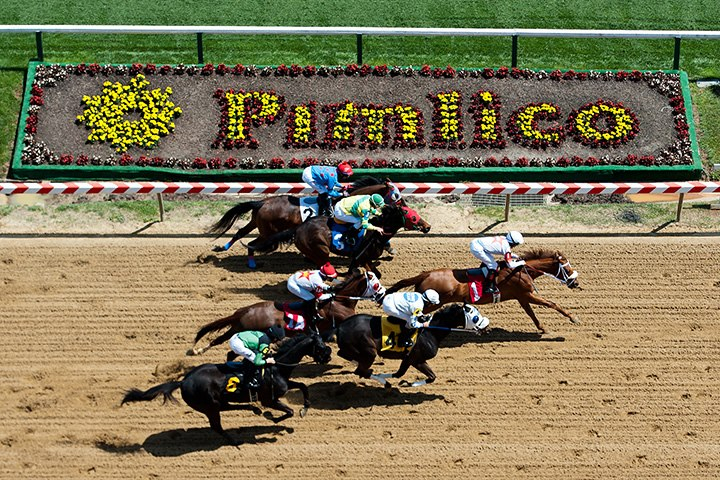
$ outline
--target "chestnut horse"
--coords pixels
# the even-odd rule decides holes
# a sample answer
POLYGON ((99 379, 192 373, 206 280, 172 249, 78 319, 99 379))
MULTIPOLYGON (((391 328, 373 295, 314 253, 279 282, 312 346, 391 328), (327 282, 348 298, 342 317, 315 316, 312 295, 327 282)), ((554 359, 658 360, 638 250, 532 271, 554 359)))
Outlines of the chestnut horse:
MULTIPOLYGON (((299 226, 302 222, 299 197, 287 195, 269 197, 262 200, 243 202, 233 207, 223 215, 221 219, 210 227, 206 233, 216 234, 218 238, 230 229, 237 220, 246 213, 251 212, 250 221, 244 226, 223 246, 214 246, 213 251, 218 252, 227 251, 236 242, 257 228, 259 237, 247 244, 248 252, 248 267, 255 269, 256 265, 254 254, 256 244, 280 232, 299 226)), ((383 181, 373 177, 364 177, 347 186, 347 193, 351 196, 377 193, 383 196, 386 202, 406 205, 397 188, 389 179, 383 181)))
MULTIPOLYGON (((520 255, 526 261, 526 265, 511 270, 504 261, 498 263, 497 286, 500 292, 500 301, 516 299, 541 333, 547 332, 531 308, 533 304, 552 308, 574 323, 578 323, 577 318, 555 303, 540 297, 534 285, 534 280, 543 275, 552 277, 572 289, 580 287, 577 281, 578 272, 574 271, 569 261, 564 255, 557 251, 536 250, 520 255)), ((415 291, 436 290, 440 296, 440 305, 455 302, 472 303, 469 291, 467 269, 449 269, 445 268, 422 272, 417 276, 400 281, 387 290, 388 294, 409 287, 414 287, 415 291)), ((484 304, 493 302, 492 295, 484 295, 474 304, 484 304)), ((424 311, 431 312, 440 306, 430 304, 424 311)))
MULTIPOLYGON (((373 262, 380 257, 389 239, 397 233, 401 228, 412 229, 418 229, 426 233, 431 228, 422 226, 419 214, 407 206, 399 207, 393 204, 388 204, 383 207, 381 215, 371 219, 370 223, 383 229, 382 233, 377 231, 367 230, 360 243, 351 254, 350 271, 356 266, 360 266, 372 271, 380 278, 380 274, 373 262)), ((307 258, 319 267, 328 262, 330 258, 330 253, 347 256, 346 252, 339 251, 332 242, 332 234, 327 217, 315 217, 304 222, 299 227, 281 232, 255 245, 255 250, 259 252, 270 252, 276 250, 281 244, 293 242, 299 251, 307 258)))
MULTIPOLYGON (((264 301, 241 308, 231 315, 209 323, 200 328, 195 337, 194 345, 210 333, 226 328, 225 332, 212 340, 207 346, 201 348, 196 346, 188 351, 187 355, 200 355, 210 348, 225 342, 238 332, 248 330, 264 330, 274 325, 286 326, 282 302, 264 301)), ((358 300, 362 299, 377 300, 384 296, 385 290, 373 273, 355 269, 348 278, 335 286, 332 299, 317 309, 324 319, 315 326, 321 332, 330 330, 347 318, 354 315, 358 300)))

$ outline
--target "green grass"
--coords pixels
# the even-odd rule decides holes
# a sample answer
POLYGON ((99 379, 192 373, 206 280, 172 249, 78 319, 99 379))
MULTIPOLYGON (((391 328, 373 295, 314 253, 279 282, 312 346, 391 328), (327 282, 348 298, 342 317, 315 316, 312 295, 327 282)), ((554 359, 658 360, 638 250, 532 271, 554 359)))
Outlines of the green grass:
MULTIPOLYGON (((696 121, 698 128, 698 132, 699 142, 702 147, 702 152, 706 157, 709 164, 716 163, 720 163, 720 85, 704 88, 693 88, 693 97, 696 103, 697 113, 699 117, 696 121)), ((715 180, 720 179, 720 172, 711 172, 710 177, 715 180)))
MULTIPOLYGON (((195 1, 145 2, 134 0, 123 2, 32 2, 5 0, 0 18, 2 24, 243 25, 527 28, 690 30, 720 30, 720 12, 705 0, 674 1, 554 0, 521 2, 506 0, 468 2, 457 0, 439 2, 428 0, 375 2, 367 0, 348 2, 333 0, 271 0, 264 2, 195 1)), ((517 63, 522 67, 552 69, 668 69, 672 67, 673 40, 578 39, 520 38, 517 63)), ((193 63, 197 61, 194 35, 48 35, 44 37, 44 59, 51 62, 146 63, 193 63)), ((355 37, 299 36, 207 36, 203 37, 205 62, 235 64, 342 64, 355 62, 355 37)), ((496 67, 510 64, 510 38, 374 37, 364 38, 364 62, 374 64, 418 65, 423 63, 461 67, 496 67)), ((0 169, 9 162, 14 141, 24 71, 28 61, 36 56, 34 35, 3 35, 3 48, 0 54, 0 169)), ((681 68, 687 71, 692 79, 720 77, 720 41, 682 41, 681 68)), ((718 162, 717 135, 711 126, 705 128, 701 146, 708 160, 718 162)), ((708 117, 717 116, 717 96, 696 95, 697 108, 708 117)))

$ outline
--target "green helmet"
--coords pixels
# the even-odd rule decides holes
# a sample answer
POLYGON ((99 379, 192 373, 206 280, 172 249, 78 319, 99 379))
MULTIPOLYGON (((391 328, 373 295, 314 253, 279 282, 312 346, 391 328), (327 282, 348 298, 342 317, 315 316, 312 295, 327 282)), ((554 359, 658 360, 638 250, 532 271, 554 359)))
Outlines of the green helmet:
POLYGON ((370 202, 374 207, 379 208, 383 207, 385 203, 383 198, 381 195, 377 194, 373 194, 370 198, 370 202))

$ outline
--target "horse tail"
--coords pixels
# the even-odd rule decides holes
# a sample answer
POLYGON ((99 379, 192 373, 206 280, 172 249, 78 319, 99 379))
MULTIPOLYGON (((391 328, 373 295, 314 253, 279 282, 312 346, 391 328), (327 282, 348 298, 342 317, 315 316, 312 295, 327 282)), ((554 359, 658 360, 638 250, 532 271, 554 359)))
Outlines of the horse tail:
POLYGON ((252 247, 255 252, 262 253, 268 253, 274 251, 282 244, 289 244, 294 240, 297 228, 295 227, 275 234, 265 239, 261 239, 259 238, 253 241, 252 247))
POLYGON ((260 200, 256 201, 250 201, 241 203, 233 207, 224 214, 221 219, 210 227, 207 231, 207 233, 216 234, 218 238, 231 228, 241 215, 260 208, 263 204, 264 200, 260 200))
POLYGON ((202 338, 209 333, 217 331, 232 324, 233 321, 244 313, 249 307, 244 307, 234 312, 231 316, 224 317, 206 324, 199 329, 196 335, 195 340, 195 344, 202 338))
POLYGON ((401 280, 395 284, 386 291, 386 295, 389 294, 394 293, 402 289, 410 287, 415 287, 425 280, 429 276, 429 272, 423 272, 411 278, 401 280))
POLYGON ((172 394, 173 391, 181 387, 182 383, 181 381, 172 381, 153 387, 146 391, 142 391, 136 388, 131 389, 127 391, 120 405, 122 405, 129 402, 150 401, 162 394, 164 397, 163 403, 165 403, 169 400, 173 403, 178 403, 177 399, 172 394))

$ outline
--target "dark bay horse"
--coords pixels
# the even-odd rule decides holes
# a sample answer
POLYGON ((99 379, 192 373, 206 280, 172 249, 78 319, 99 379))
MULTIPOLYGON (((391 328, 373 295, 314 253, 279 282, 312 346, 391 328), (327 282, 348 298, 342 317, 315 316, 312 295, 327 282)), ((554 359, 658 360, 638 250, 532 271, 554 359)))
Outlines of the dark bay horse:
MULTIPOLYGON (((554 309, 574 323, 578 322, 577 318, 555 303, 540 297, 534 286, 534 280, 541 276, 553 277, 572 289, 579 287, 577 280, 578 273, 572 267, 568 259, 560 252, 539 249, 521 255, 527 266, 510 269, 505 262, 498 262, 497 286, 500 292, 500 301, 516 299, 541 333, 547 332, 533 311, 531 305, 540 305, 554 309)), ((405 288, 414 287, 415 291, 436 290, 440 296, 440 305, 455 302, 472 303, 469 291, 467 269, 449 269, 445 268, 422 272, 418 275, 400 281, 388 289, 387 293, 392 293, 405 288)), ((493 299, 491 295, 483 295, 481 300, 473 303, 480 304, 492 303, 493 299)), ((440 306, 429 304, 425 311, 430 312, 440 306)))
MULTIPOLYGON (((251 410, 258 415, 262 412, 257 407, 243 404, 251 402, 250 392, 246 390, 230 397, 225 392, 225 384, 228 373, 233 373, 226 364, 203 364, 193 369, 184 376, 183 380, 164 383, 143 391, 134 388, 126 392, 121 404, 142 401, 150 401, 162 394, 165 401, 178 402, 171 393, 180 387, 183 400, 193 409, 206 415, 212 429, 233 443, 234 439, 222 428, 220 412, 232 410, 251 410)), ((294 410, 280 400, 289 389, 300 389, 304 399, 304 405, 300 413, 303 418, 310 405, 308 387, 304 384, 290 379, 293 369, 304 356, 309 355, 315 362, 325 364, 329 362, 331 355, 331 350, 318 335, 301 335, 285 340, 281 344, 275 358, 278 363, 274 365, 267 365, 264 370, 263 380, 257 397, 262 406, 284 412, 282 416, 272 419, 276 423, 294 416, 294 410)))
MULTIPOLYGON (((402 228, 411 229, 421 229, 425 234, 429 230, 429 226, 425 230, 419 223, 420 215, 408 207, 400 207, 393 204, 388 204, 383 207, 381 215, 371 219, 370 223, 383 229, 383 233, 368 230, 359 244, 351 254, 350 269, 360 266, 372 271, 380 278, 380 274, 373 262, 380 258, 387 242, 393 236, 402 228)), ((262 242, 258 242, 254 247, 257 252, 270 252, 275 250, 282 244, 288 244, 293 242, 299 251, 312 262, 319 267, 328 262, 332 253, 343 256, 348 256, 347 252, 339 251, 332 242, 332 234, 328 219, 324 217, 315 217, 305 222, 298 227, 284 231, 270 237, 262 242)))
MULTIPOLYGON (((217 246, 212 249, 217 252, 227 251, 236 242, 257 228, 259 237, 247 244, 248 252, 248 265, 252 268, 256 268, 256 263, 254 258, 255 244, 280 232, 299 226, 303 222, 300 207, 300 197, 290 195, 270 196, 262 200, 243 202, 233 207, 222 216, 220 220, 210 227, 206 233, 216 234, 218 238, 229 230, 242 215, 251 212, 251 217, 249 222, 238 230, 231 240, 222 246, 217 246)), ((406 206, 397 188, 389 179, 383 181, 373 177, 364 177, 349 185, 347 191, 349 196, 379 193, 385 198, 386 203, 397 203, 406 206)))
POLYGON ((409 352, 382 351, 381 317, 364 314, 354 315, 337 327, 336 336, 339 356, 350 361, 356 361, 358 365, 354 373, 363 378, 371 378, 389 387, 386 378, 402 378, 411 365, 425 375, 426 379, 412 383, 411 386, 418 386, 434 382, 436 376, 426 361, 436 356, 441 342, 450 333, 451 329, 460 329, 480 333, 473 325, 482 318, 476 308, 470 305, 462 306, 454 304, 446 307, 433 315, 428 328, 421 329, 417 337, 415 344, 409 352), (402 359, 400 366, 394 374, 374 374, 371 366, 378 355, 383 358, 402 359))
MULTIPOLYGON (((200 328, 195 337, 195 346, 204 337, 209 334, 227 328, 225 332, 215 338, 205 347, 195 347, 187 351, 188 355, 198 355, 217 345, 227 342, 233 335, 241 331, 250 330, 264 330, 276 324, 286 328, 282 302, 264 301, 241 308, 231 315, 209 323, 200 328)), ((334 287, 333 298, 318 309, 323 320, 316 325, 320 332, 328 331, 347 318, 354 314, 359 299, 377 300, 385 294, 385 289, 372 272, 357 269, 352 271, 348 278, 334 287)))

